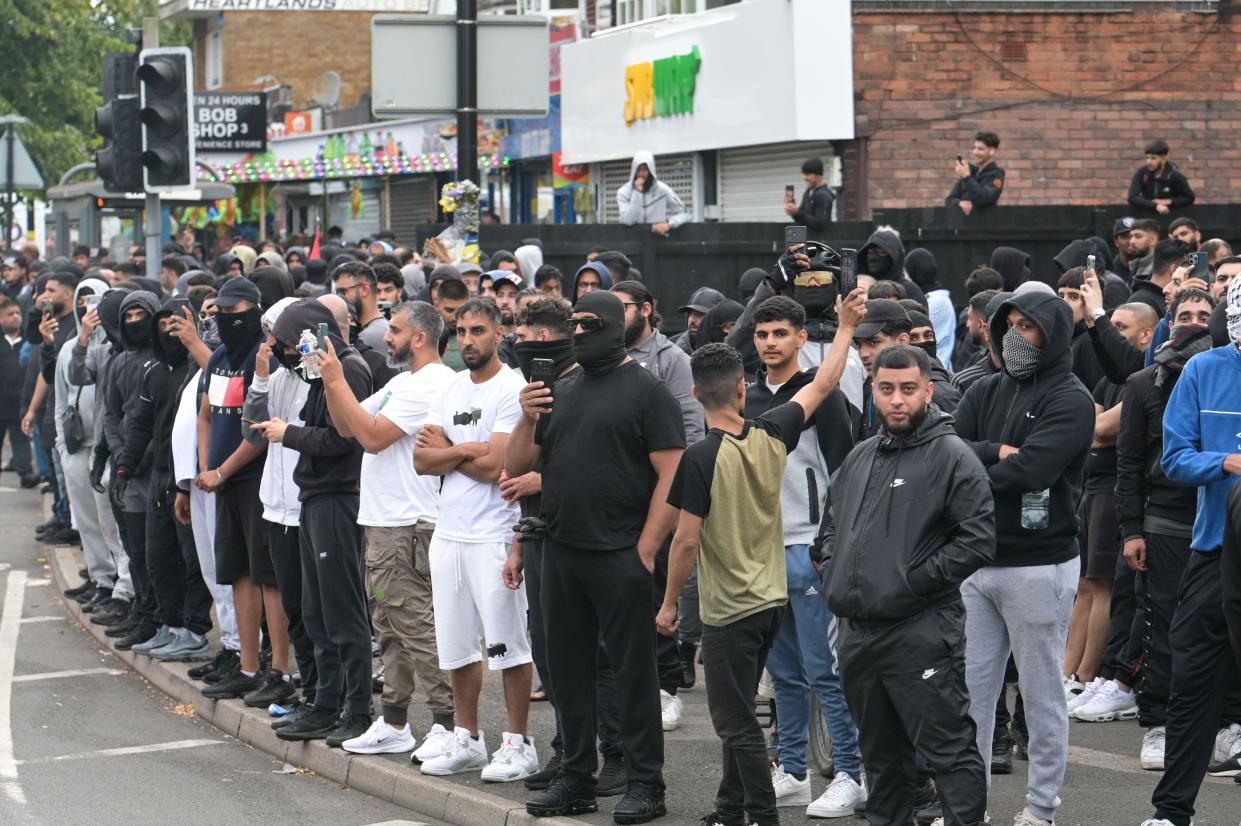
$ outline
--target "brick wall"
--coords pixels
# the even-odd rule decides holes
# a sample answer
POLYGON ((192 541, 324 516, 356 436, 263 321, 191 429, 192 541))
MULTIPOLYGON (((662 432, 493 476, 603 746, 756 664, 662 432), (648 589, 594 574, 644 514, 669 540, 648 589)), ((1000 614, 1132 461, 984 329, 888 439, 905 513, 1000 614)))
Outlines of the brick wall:
POLYGON ((1201 203, 1236 201, 1241 192, 1241 25, 1229 12, 1235 0, 1223 0, 1221 15, 1177 11, 1171 4, 1147 10, 1080 14, 986 13, 894 13, 857 9, 853 17, 857 136, 866 146, 849 145, 845 153, 846 213, 861 218, 867 209, 940 205, 954 182, 952 163, 956 154, 967 156, 975 130, 995 130, 1003 140, 996 160, 1008 171, 1002 204, 1086 204, 1123 202, 1147 140, 1163 136, 1172 147, 1171 159, 1186 173, 1201 203), (857 194, 864 179, 865 196, 857 194))
MULTIPOLYGON (((369 94, 371 83, 370 25, 374 12, 295 13, 291 12, 225 12, 222 33, 224 76, 223 90, 250 90, 259 88, 252 81, 265 75, 273 75, 282 83, 292 86, 295 107, 302 107, 310 97, 314 78, 331 69, 340 74, 342 82, 339 106, 343 108, 355 105, 360 95, 369 94)), ((205 28, 200 24, 195 29, 196 79, 202 89, 205 28)))

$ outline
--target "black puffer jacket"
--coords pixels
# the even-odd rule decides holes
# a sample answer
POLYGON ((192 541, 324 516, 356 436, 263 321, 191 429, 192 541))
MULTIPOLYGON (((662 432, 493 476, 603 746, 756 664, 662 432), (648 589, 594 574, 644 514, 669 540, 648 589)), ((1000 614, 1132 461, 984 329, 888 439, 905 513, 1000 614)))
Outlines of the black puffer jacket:
POLYGON ((831 481, 830 503, 815 544, 822 564, 823 593, 832 612, 838 617, 869 622, 895 622, 960 599, 960 583, 992 559, 995 547, 995 525, 990 485, 984 467, 953 431, 952 417, 932 409, 917 431, 900 440, 881 433, 853 449, 831 481))

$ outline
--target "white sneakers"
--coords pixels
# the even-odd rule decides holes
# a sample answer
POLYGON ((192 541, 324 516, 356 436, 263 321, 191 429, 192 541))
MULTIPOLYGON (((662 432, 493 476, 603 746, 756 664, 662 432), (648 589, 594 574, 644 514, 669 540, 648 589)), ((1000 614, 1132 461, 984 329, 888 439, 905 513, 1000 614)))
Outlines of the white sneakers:
POLYGON ((447 730, 443 725, 435 723, 424 738, 422 745, 415 749, 411 758, 412 763, 423 763, 436 757, 445 752, 455 740, 454 733, 447 730))
POLYGON ((1220 730, 1216 735, 1211 764, 1218 764, 1241 752, 1241 725, 1234 723, 1227 728, 1220 730))
POLYGON ((807 807, 806 813, 809 817, 828 818, 846 817, 854 814, 855 806, 867 800, 866 786, 857 784, 846 772, 837 772, 832 782, 821 796, 807 807))
POLYGON ((1140 762, 1143 770, 1164 771, 1165 740, 1166 734, 1164 725, 1147 729, 1144 735, 1140 752, 1140 762))
POLYGON ((1085 689, 1086 685, 1079 681, 1076 674, 1062 678, 1066 701, 1070 700, 1085 689))
MULTIPOLYGON (((1152 819, 1144 820, 1141 826, 1176 826, 1171 821, 1164 819, 1152 819)), ((1190 825, 1192 826, 1192 820, 1190 825)))
POLYGON ((1032 814, 1028 808, 1024 808, 1014 819, 1013 826, 1054 826, 1053 822, 1039 818, 1032 814))
POLYGON ((429 759, 422 760, 421 774, 437 776, 445 776, 484 768, 488 763, 483 731, 479 731, 478 739, 471 738, 469 730, 458 726, 451 737, 443 739, 443 745, 440 752, 429 759))
POLYGON ((1109 680, 1094 693, 1089 700, 1077 706, 1070 714, 1074 719, 1085 722, 1106 722, 1116 720, 1134 720, 1138 715, 1136 699, 1131 692, 1122 691, 1115 681, 1109 680))
POLYGON ((811 802, 811 785, 808 774, 804 779, 799 780, 794 776, 785 772, 782 766, 775 766, 772 773, 772 782, 776 797, 776 807, 786 807, 805 806, 811 802))
POLYGON ((416 744, 408 723, 400 730, 392 728, 381 715, 373 722, 368 730, 360 736, 344 741, 341 746, 347 752, 359 754, 393 754, 412 752, 416 744))
POLYGON ((683 708, 683 704, 680 698, 661 689, 660 693, 662 724, 663 731, 672 731, 680 728, 683 708))
POLYGON ((503 732, 501 747, 493 753, 491 761, 481 772, 481 779, 486 782, 509 782, 526 778, 540 771, 541 767, 533 741, 521 735, 503 732))
POLYGON ((1070 718, 1075 710, 1082 705, 1090 701, 1103 685, 1105 681, 1101 678, 1096 678, 1089 683, 1078 693, 1066 698, 1066 703, 1070 718))

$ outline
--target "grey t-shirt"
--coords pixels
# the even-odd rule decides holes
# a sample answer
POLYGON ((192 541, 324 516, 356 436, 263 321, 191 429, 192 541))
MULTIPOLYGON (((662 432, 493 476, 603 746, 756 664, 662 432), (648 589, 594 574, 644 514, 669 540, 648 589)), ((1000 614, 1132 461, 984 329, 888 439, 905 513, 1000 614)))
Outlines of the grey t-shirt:
POLYGON ((383 354, 387 354, 387 346, 384 342, 384 338, 388 330, 388 320, 381 315, 374 319, 360 331, 359 338, 371 348, 383 354))

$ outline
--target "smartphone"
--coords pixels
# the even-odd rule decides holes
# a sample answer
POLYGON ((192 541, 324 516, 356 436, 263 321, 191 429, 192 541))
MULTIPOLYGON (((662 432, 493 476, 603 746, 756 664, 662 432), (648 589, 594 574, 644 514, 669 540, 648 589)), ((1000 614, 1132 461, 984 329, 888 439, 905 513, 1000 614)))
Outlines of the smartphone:
POLYGON ((96 309, 103 297, 100 295, 91 294, 91 295, 86 296, 86 307, 88 312, 91 310, 96 309))
POLYGON ((1085 267, 1087 270, 1094 271, 1097 275, 1096 264, 1096 255, 1088 255, 1086 261, 1085 267))
POLYGON ((390 320, 393 306, 392 302, 388 301, 378 301, 377 307, 384 317, 386 319, 390 320))
POLYGON ((539 358, 532 359, 531 376, 531 382, 542 382, 546 387, 551 388, 555 380, 554 363, 553 359, 539 358))
POLYGON ((808 238, 806 226, 791 225, 785 227, 785 242, 786 248, 799 244, 805 244, 808 238))
POLYGON ((841 274, 839 295, 844 298, 857 287, 857 249, 843 248, 841 252, 841 274))
POLYGON ((787 203, 791 203, 795 202, 795 187, 792 185, 785 185, 785 200, 787 203))
POLYGON ((956 155, 956 162, 959 163, 963 163, 963 157, 960 155, 956 155))
POLYGON ((44 315, 50 315, 53 311, 53 303, 52 299, 42 299, 39 303, 39 308, 44 315))
POLYGON ((1205 253, 1200 252, 1190 253, 1194 260, 1194 264, 1187 277, 1192 278, 1198 278, 1209 282, 1210 269, 1209 258, 1205 253))
POLYGON ((326 337, 328 334, 328 325, 322 322, 318 324, 317 335, 317 339, 318 349, 322 351, 326 351, 326 337))

